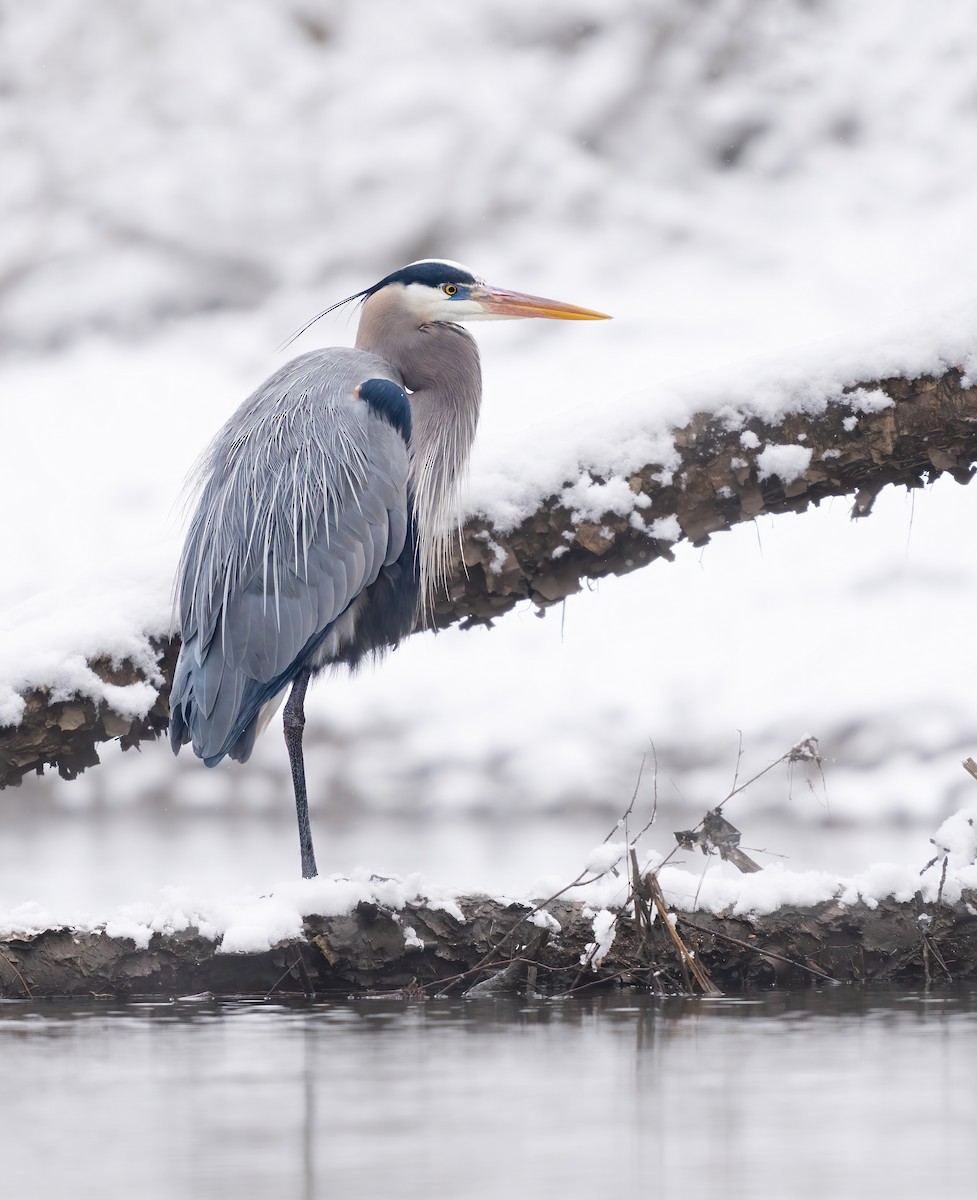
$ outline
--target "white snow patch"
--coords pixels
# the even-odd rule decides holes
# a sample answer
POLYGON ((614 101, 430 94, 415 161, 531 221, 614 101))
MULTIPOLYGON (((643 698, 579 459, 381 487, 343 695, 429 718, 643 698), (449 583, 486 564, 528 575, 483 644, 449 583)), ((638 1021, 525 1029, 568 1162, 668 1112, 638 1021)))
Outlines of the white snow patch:
POLYGON ((651 536, 661 541, 676 542, 680 540, 683 535, 680 523, 675 513, 655 519, 648 528, 651 536))
POLYGON ((909 901, 920 890, 925 896, 925 888, 921 888, 919 872, 905 864, 881 862, 870 865, 863 871, 839 883, 837 897, 843 904, 851 904, 860 900, 873 909, 879 902, 890 897, 901 902, 909 901))
POLYGON ((491 560, 488 565, 490 573, 494 575, 498 575, 502 572, 508 557, 506 549, 492 538, 487 531, 480 534, 479 538, 486 544, 492 555, 491 560))
POLYGON ((251 903, 239 904, 228 917, 229 924, 225 928, 218 951, 225 954, 244 953, 259 953, 269 950, 282 941, 298 937, 303 928, 302 915, 295 905, 283 897, 271 895, 261 897, 251 903))
POLYGON ((610 512, 623 516, 631 513, 636 506, 636 495, 625 478, 616 476, 601 484, 586 475, 564 490, 561 499, 564 504, 571 509, 571 518, 576 523, 582 521, 597 521, 610 512))
POLYGON ((584 863, 584 870, 595 875, 601 875, 613 869, 627 856, 629 849, 628 842, 604 842, 592 849, 586 857, 584 863))
POLYGON ((593 929, 596 941, 587 944, 580 960, 585 965, 589 960, 595 972, 613 945, 616 935, 616 914, 607 909, 601 909, 593 915, 593 929))
POLYGON ((0 914, 0 933, 27 933, 59 923, 90 931, 102 929, 111 936, 128 937, 145 949, 153 932, 170 933, 194 926, 205 936, 219 939, 221 953, 260 953, 301 934, 304 917, 311 915, 335 916, 350 912, 361 900, 399 911, 407 904, 421 901, 463 920, 454 890, 429 885, 419 876, 379 879, 360 869, 351 877, 336 876, 282 882, 263 894, 247 891, 216 898, 194 896, 185 889, 165 888, 158 902, 124 906, 101 922, 82 912, 59 920, 38 906, 22 905, 0 914))
POLYGON ((423 901, 460 919, 462 915, 456 902, 457 892, 439 887, 429 887, 418 874, 404 878, 379 878, 360 869, 350 877, 335 876, 288 882, 277 885, 270 893, 257 898, 245 897, 232 905, 222 915, 223 931, 220 952, 254 952, 269 949, 280 941, 300 934, 304 917, 310 915, 331 916, 349 913, 361 901, 400 911, 408 904, 423 901))
POLYGON ((4 912, 0 912, 0 935, 5 939, 33 936, 47 929, 55 928, 65 924, 72 925, 85 922, 85 915, 77 915, 77 921, 65 921, 56 917, 47 909, 38 903, 31 901, 16 905, 4 912))
POLYGON ((0 684, 0 726, 18 726, 26 708, 26 702, 22 696, 6 684, 0 684))
POLYGON ((977 859, 977 809, 964 809, 952 815, 943 822, 932 838, 932 842, 938 854, 949 856, 949 863, 955 867, 970 867, 977 859))
POLYGON ((134 942, 136 948, 144 950, 148 948, 153 931, 151 927, 134 920, 128 920, 123 917, 107 921, 103 930, 109 937, 122 939, 127 938, 134 942))
POLYGON ((849 404, 855 412, 864 413, 874 413, 894 406, 896 401, 879 388, 870 389, 859 387, 845 394, 841 399, 849 404))
POLYGON ((559 921, 549 912, 546 909, 542 908, 533 912, 529 918, 530 922, 537 927, 545 929, 552 933, 557 934, 562 931, 562 927, 559 921))
POLYGON ((424 940, 417 936, 416 931, 413 926, 404 926, 403 931, 405 946, 411 949, 418 949, 423 950, 425 945, 424 940))
POLYGON ((754 449, 758 448, 760 444, 760 440, 757 434, 750 430, 745 430, 740 436, 740 445, 745 449, 754 449))
POLYGON ((761 481, 774 476, 779 477, 784 484, 788 485, 804 475, 810 465, 813 453, 812 449, 794 444, 785 445, 769 444, 757 456, 758 477, 761 481))

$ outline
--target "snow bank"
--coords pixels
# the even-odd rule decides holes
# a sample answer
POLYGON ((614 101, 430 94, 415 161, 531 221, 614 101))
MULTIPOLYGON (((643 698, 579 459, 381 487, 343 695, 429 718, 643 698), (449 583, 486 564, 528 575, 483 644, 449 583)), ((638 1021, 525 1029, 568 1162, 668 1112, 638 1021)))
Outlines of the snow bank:
MULTIPOLYGON (((56 912, 31 902, 0 909, 0 938, 25 937, 59 925, 129 939, 145 950, 154 933, 171 934, 195 928, 205 937, 219 939, 222 953, 260 953, 301 934, 305 916, 336 916, 351 913, 359 903, 372 903, 398 913, 408 905, 425 905, 464 920, 457 890, 427 882, 419 873, 406 878, 376 876, 360 868, 349 877, 331 876, 280 882, 261 894, 245 890, 213 898, 182 888, 166 887, 156 902, 129 904, 101 919, 74 908, 56 912)), ((919 891, 926 903, 959 901, 963 891, 977 888, 974 823, 977 810, 962 811, 946 822, 939 836, 941 855, 922 872, 915 866, 880 862, 849 878, 821 871, 792 871, 777 863, 745 876, 718 862, 699 872, 664 864, 658 852, 641 853, 640 871, 656 870, 668 906, 682 912, 703 911, 736 915, 765 915, 784 907, 812 907, 832 900, 844 905, 863 903, 871 907, 888 898, 907 903, 919 891), (946 876, 942 874, 944 852, 950 855, 946 876)), ((599 877, 567 890, 565 898, 580 902, 593 922, 594 938, 581 960, 597 967, 614 944, 616 916, 630 893, 626 876, 615 873, 612 847, 603 845, 589 855, 586 870, 600 872, 599 877)), ((533 918, 533 923, 558 935, 560 926, 544 906, 533 918)), ((547 899, 542 891, 498 897, 501 903, 532 903, 547 899)), ((424 947, 413 928, 404 925, 405 946, 424 947)))

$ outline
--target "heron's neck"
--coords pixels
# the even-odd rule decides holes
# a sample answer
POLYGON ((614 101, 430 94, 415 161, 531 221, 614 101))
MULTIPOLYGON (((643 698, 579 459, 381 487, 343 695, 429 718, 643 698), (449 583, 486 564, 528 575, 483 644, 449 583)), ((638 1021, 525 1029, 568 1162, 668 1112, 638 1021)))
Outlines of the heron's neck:
POLYGON ((459 528, 458 491, 465 474, 477 424, 481 398, 481 371, 477 345, 467 330, 457 325, 438 322, 412 329, 380 312, 372 312, 370 302, 365 305, 355 345, 381 357, 399 371, 410 394, 412 420, 411 451, 411 478, 417 527, 421 593, 425 609, 430 605, 432 591, 445 585, 453 542, 459 528))

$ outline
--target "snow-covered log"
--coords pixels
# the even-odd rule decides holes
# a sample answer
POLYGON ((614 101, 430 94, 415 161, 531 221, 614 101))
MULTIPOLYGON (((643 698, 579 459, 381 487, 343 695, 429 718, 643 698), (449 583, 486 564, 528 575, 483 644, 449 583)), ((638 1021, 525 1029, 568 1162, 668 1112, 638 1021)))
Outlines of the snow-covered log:
POLYGON ((938 378, 889 379, 853 386, 815 412, 799 409, 773 424, 731 409, 698 415, 672 435, 679 466, 651 462, 626 480, 630 496, 621 503, 621 489, 584 471, 580 480, 545 500, 531 516, 513 529, 500 530, 475 517, 464 530, 466 572, 458 569, 449 597, 436 610, 437 624, 489 621, 526 598, 543 607, 578 591, 582 580, 629 573, 659 558, 671 558, 671 545, 680 539, 703 545, 715 533, 765 513, 799 512, 829 496, 854 495, 853 516, 867 516, 877 493, 888 484, 918 487, 946 471, 961 483, 969 482, 977 457, 977 388, 955 368, 938 378), (574 510, 574 497, 586 495, 587 515, 574 510), (602 488, 606 488, 608 507, 596 518, 602 488))
MULTIPOLYGON (((604 479, 587 471, 542 502, 530 516, 506 529, 475 514, 464 528, 465 567, 458 561, 449 595, 435 608, 436 625, 488 623, 525 599, 546 607, 579 590, 582 580, 629 572, 671 554, 671 545, 680 540, 703 544, 715 533, 764 513, 798 512, 828 496, 854 495, 854 516, 867 516, 877 493, 889 483, 915 488, 945 472, 967 483, 977 461, 977 389, 961 369, 948 369, 943 375, 866 381, 830 397, 799 403, 771 418, 720 405, 673 431, 668 462, 649 462, 625 478, 604 479)), ((143 718, 121 717, 85 695, 53 698, 42 689, 25 694, 25 714, 19 725, 0 728, 0 787, 17 784, 26 772, 54 764, 68 778, 98 761, 97 742, 119 737, 125 747, 158 735, 166 726, 168 681, 177 648, 172 638, 154 642, 159 654, 158 671, 147 680, 144 667, 101 660, 88 664, 101 677, 122 686, 144 680, 158 689, 155 703, 143 718)))
POLYGON ((627 912, 608 914, 614 929, 596 955, 594 911, 579 902, 552 901, 543 915, 525 906, 473 895, 448 906, 417 903, 396 910, 363 901, 345 915, 306 918, 301 933, 261 952, 227 952, 217 938, 190 927, 183 931, 155 933, 142 944, 123 931, 54 928, 0 941, 0 997, 109 996, 254 995, 371 992, 407 999, 476 992, 520 991, 562 993, 616 984, 644 986, 663 994, 833 983, 915 983, 973 979, 977 973, 977 927, 965 898, 954 904, 899 903, 891 898, 872 904, 827 902, 811 908, 782 908, 766 916, 676 912, 667 920, 636 919, 627 912))

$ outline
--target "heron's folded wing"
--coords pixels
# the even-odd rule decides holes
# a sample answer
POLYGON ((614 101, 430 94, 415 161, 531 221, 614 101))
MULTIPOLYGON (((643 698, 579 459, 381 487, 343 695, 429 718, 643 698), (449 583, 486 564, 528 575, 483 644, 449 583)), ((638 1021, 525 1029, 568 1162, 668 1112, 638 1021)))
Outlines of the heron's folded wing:
POLYGON ((366 417, 369 436, 362 475, 349 487, 334 509, 322 509, 306 545, 304 541, 281 561, 257 571, 227 599, 215 631, 214 642, 223 640, 220 652, 229 666, 265 683, 282 674, 298 659, 308 644, 323 634, 376 579, 382 566, 402 553, 406 532, 407 476, 406 446, 390 428, 369 429, 376 420, 366 417))
POLYGON ((328 351, 302 357, 274 376, 238 411, 215 441, 208 465, 208 474, 182 562, 179 593, 184 646, 173 696, 198 753, 218 757, 252 716, 251 709, 282 688, 352 603, 404 549, 408 526, 408 451, 403 435, 356 394, 359 381, 390 369, 372 356, 353 351, 328 351))

